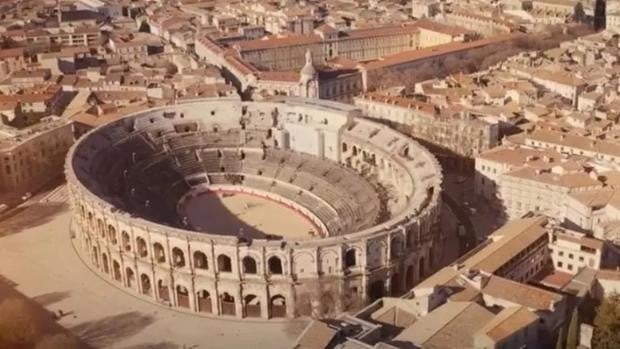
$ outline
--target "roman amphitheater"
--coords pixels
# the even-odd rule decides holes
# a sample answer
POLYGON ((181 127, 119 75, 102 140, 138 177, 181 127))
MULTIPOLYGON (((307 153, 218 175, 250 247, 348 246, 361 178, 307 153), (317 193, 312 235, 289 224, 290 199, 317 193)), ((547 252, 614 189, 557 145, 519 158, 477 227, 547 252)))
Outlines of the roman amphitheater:
POLYGON ((133 114, 88 132, 69 152, 66 171, 73 218, 71 227, 75 246, 89 267, 118 287, 143 299, 183 311, 209 316, 268 319, 327 314, 354 309, 384 295, 400 295, 436 268, 446 240, 438 227, 442 174, 436 159, 420 145, 390 128, 363 118, 358 108, 336 102, 290 98, 261 102, 243 102, 237 99, 211 99, 195 100, 133 114))

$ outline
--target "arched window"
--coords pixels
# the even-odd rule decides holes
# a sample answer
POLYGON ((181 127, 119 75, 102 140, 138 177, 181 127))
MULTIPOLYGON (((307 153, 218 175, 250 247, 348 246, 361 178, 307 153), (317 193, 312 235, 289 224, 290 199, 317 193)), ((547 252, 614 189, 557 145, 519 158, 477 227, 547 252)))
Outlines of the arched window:
POLYGON ((165 263, 166 260, 163 246, 159 243, 154 243, 153 248, 154 256, 157 263, 165 263))
POLYGON ((243 268, 243 272, 246 274, 256 274, 257 272, 257 266, 255 260, 251 257, 247 256, 245 257, 244 257, 242 262, 243 268))
POLYGON ((187 288, 181 285, 177 285, 176 289, 177 299, 177 303, 179 307, 188 308, 189 308, 189 296, 187 288))
POLYGON ((218 256, 217 260, 218 266, 218 271, 221 272, 231 272, 232 270, 232 265, 230 257, 227 256, 222 254, 218 256))
POLYGON ((261 312, 260 299, 255 295, 249 294, 251 295, 246 295, 243 300, 244 300, 244 308, 245 316, 248 317, 261 317, 261 312))
POLYGON ((212 307, 211 298, 209 292, 205 290, 200 290, 197 292, 198 306, 198 311, 201 312, 212 313, 212 307))
POLYGON ((271 317, 275 318, 286 317, 286 302, 285 298, 281 295, 273 295, 275 296, 271 297, 270 303, 271 317))
POLYGON ((100 219, 98 219, 97 222, 97 229, 98 229, 100 233, 102 238, 105 238, 105 231, 103 221, 100 219))
POLYGON ((183 251, 179 248, 175 246, 172 250, 172 261, 174 266, 177 267, 184 267, 185 265, 185 259, 183 251))
POLYGON ((115 260, 113 260, 113 276, 116 281, 120 281, 122 280, 121 269, 119 262, 115 260))
POLYGON ((269 270, 270 274, 282 274, 283 272, 282 263, 279 257, 275 256, 273 256, 269 258, 268 262, 269 270))
POLYGON ((346 152, 348 151, 348 147, 347 143, 343 142, 342 145, 342 152, 346 152))
POLYGON ((220 297, 220 303, 221 311, 223 315, 236 315, 235 298, 226 292, 224 292, 220 297))
POLYGON ((170 297, 169 293, 168 286, 164 281, 160 279, 157 283, 157 289, 159 297, 159 299, 165 301, 169 301, 170 297))
POLYGON ((206 255, 203 252, 199 251, 195 251, 193 256, 194 260, 194 267, 198 269, 208 269, 208 263, 206 255))
POLYGON ((103 268, 105 273, 109 273, 108 257, 107 256, 105 253, 102 253, 102 260, 103 268))
POLYGON ((140 257, 147 257, 148 255, 148 251, 146 242, 143 238, 139 237, 136 240, 137 246, 137 250, 140 257))
POLYGON ((126 269, 126 283, 127 287, 132 288, 134 287, 135 279, 135 275, 132 269, 128 267, 126 269))
POLYGON ((151 285, 150 278, 145 274, 141 274, 140 279, 142 294, 149 295, 151 294, 151 285))
POLYGON ((346 251, 345 256, 345 267, 352 267, 356 266, 356 253, 355 249, 350 249, 346 251))
POLYGON ((121 235, 122 242, 122 246, 125 251, 131 251, 131 248, 130 237, 128 233, 129 232, 123 231, 121 235))
POLYGON ((108 233, 109 239, 112 244, 116 244, 117 242, 116 232, 115 228, 111 225, 108 225, 108 233))

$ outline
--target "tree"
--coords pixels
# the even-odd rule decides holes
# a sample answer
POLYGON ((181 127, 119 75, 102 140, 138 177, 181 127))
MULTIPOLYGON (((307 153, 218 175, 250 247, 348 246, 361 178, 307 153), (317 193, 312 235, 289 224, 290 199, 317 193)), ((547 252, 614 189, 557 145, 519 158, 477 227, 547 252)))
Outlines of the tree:
POLYGON ((579 2, 575 4, 573 18, 576 22, 584 22, 586 18, 586 15, 583 6, 584 5, 580 2, 579 2))
POLYGON ((594 319, 594 330, 592 344, 592 349, 613 349, 620 348, 620 295, 616 294, 612 294, 604 299, 598 307, 596 311, 596 315, 594 319))
POLYGON ((36 349, 77 349, 78 347, 77 341, 73 338, 64 334, 58 334, 54 335, 48 335, 42 338, 36 345, 36 349))
POLYGON ((576 307, 573 311, 570 323, 568 330, 566 342, 566 349, 576 349, 578 345, 579 327, 579 317, 578 310, 576 307))
POLYGON ((28 345, 37 332, 37 325, 31 312, 24 300, 17 298, 9 298, 0 303, 0 344, 11 345, 18 347, 28 345))
POLYGON ((561 327, 557 338, 555 349, 564 349, 564 341, 565 331, 564 327, 561 327))

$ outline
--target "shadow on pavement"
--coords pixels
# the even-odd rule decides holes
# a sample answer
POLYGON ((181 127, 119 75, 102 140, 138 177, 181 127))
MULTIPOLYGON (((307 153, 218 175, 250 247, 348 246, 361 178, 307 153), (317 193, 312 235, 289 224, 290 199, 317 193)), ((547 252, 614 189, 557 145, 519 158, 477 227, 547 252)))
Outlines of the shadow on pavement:
POLYGON ((27 207, 20 207, 8 217, 5 217, 0 224, 0 236, 12 235, 33 227, 43 225, 51 221, 56 215, 64 210, 69 206, 65 203, 35 203, 27 207))
MULTIPOLYGON (((29 338, 29 343, 24 343, 24 347, 32 348, 36 343, 44 337, 59 334, 64 334, 70 337, 75 336, 56 322, 52 313, 42 306, 42 305, 27 297, 14 288, 15 283, 9 282, 8 278, 0 278, 0 303, 6 300, 17 300, 22 303, 27 312, 13 315, 0 314, 0 316, 4 315, 9 316, 15 316, 20 315, 27 318, 33 329, 35 329, 34 336, 29 338)), ((84 343, 78 340, 78 348, 85 349, 91 348, 84 343)), ((1 343, 0 348, 9 348, 1 343)), ((51 298, 58 299, 58 294, 51 298)), ((18 348, 12 345, 10 348, 18 348)))
POLYGON ((47 306, 61 301, 69 297, 71 292, 67 291, 63 291, 65 292, 52 292, 33 297, 32 299, 38 303, 43 306, 47 306))
POLYGON ((158 343, 150 343, 137 345, 124 348, 125 349, 176 349, 180 348, 179 346, 173 343, 169 342, 162 342, 158 343))
POLYGON ((133 311, 110 316, 97 320, 86 322, 72 327, 71 331, 79 337, 85 342, 94 347, 108 347, 124 339, 137 334, 154 322, 154 318, 149 315, 145 315, 139 312, 133 311))

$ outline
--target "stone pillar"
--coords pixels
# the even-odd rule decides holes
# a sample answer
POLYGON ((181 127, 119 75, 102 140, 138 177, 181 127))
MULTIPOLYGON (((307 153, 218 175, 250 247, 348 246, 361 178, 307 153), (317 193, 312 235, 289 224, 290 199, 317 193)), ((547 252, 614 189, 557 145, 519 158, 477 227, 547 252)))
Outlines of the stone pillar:
POLYGON ((240 318, 244 318, 243 309, 243 301, 242 297, 241 288, 239 284, 237 287, 237 291, 235 297, 235 307, 236 317, 240 318))

